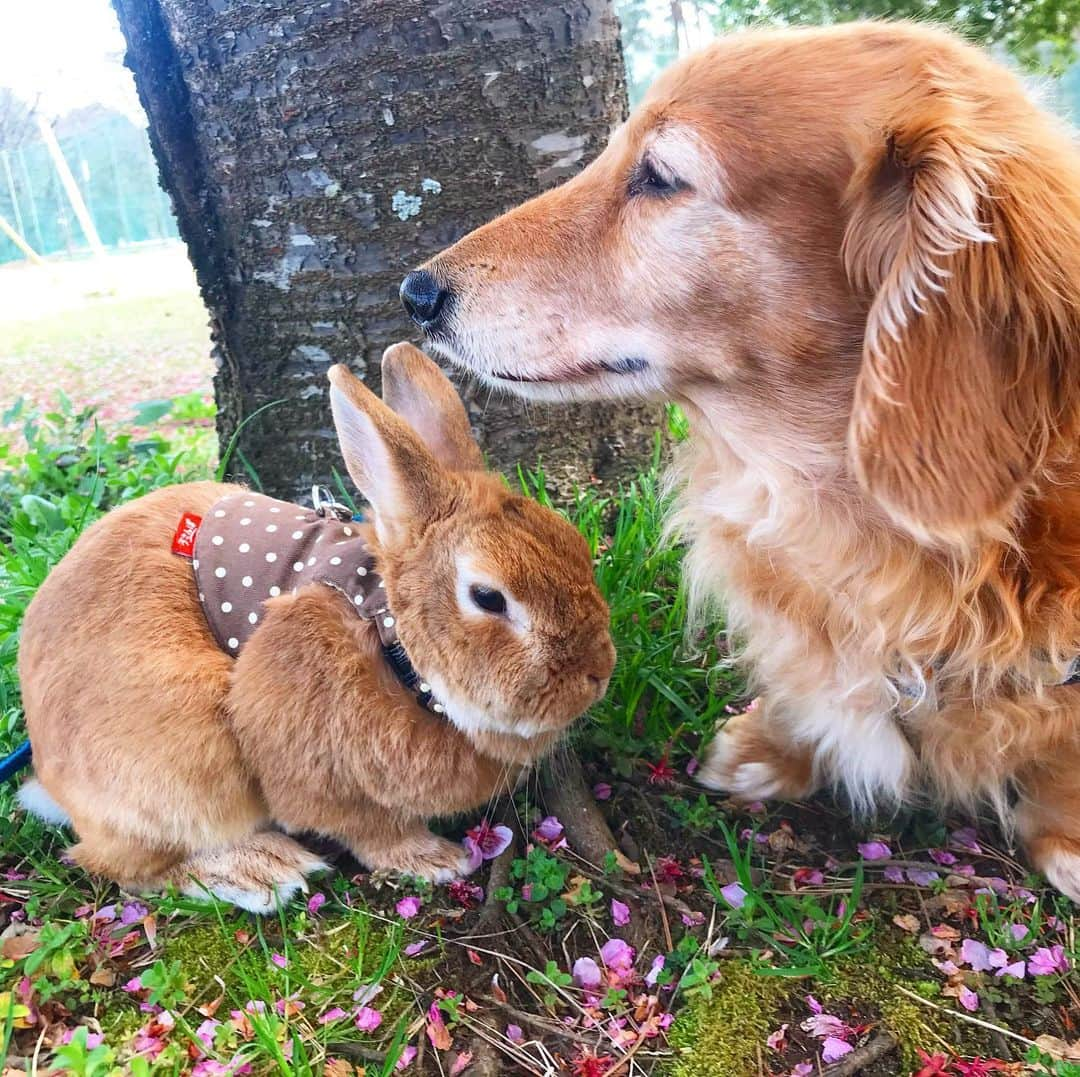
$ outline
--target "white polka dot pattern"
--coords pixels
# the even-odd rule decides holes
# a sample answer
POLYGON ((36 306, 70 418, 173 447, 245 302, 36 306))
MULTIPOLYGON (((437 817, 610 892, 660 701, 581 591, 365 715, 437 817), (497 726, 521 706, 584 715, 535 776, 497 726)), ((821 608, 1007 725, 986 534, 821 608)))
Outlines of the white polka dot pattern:
POLYGON ((237 654, 263 621, 263 603, 284 593, 301 591, 307 584, 322 583, 343 593, 361 616, 376 620, 382 633, 385 595, 380 591, 365 608, 379 578, 359 527, 330 517, 323 519, 312 510, 259 495, 228 495, 206 512, 195 543, 193 563, 200 599, 212 630, 222 648, 237 654), (318 542, 325 537, 334 556, 320 556, 318 542), (279 527, 277 520, 286 520, 289 524, 279 527))
POLYGON ((383 582, 364 541, 362 527, 260 495, 229 495, 218 502, 205 514, 196 539, 192 563, 200 602, 214 637, 227 652, 236 656, 263 621, 265 602, 319 583, 341 593, 360 617, 373 623, 389 663, 420 704, 438 715, 445 711, 431 696, 431 687, 415 673, 398 638, 396 618, 389 609, 383 582), (273 521, 274 517, 293 520, 283 530, 273 521))

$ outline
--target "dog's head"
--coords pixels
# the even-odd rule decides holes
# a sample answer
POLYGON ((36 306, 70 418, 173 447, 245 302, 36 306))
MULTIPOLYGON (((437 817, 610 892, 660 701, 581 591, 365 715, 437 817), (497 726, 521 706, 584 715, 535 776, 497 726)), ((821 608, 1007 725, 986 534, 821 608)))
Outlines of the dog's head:
POLYGON ((1007 518, 1057 438, 1072 436, 1078 385, 1074 359, 1080 279, 1080 170, 1067 136, 1030 104, 1018 81, 978 52, 939 32, 905 25, 859 24, 823 30, 749 32, 726 39, 668 69, 600 157, 574 179, 480 228, 405 279, 402 300, 439 350, 489 383, 535 399, 582 399, 654 394, 681 401, 732 438, 800 469, 847 470, 902 525, 919 537, 960 538, 1007 518))

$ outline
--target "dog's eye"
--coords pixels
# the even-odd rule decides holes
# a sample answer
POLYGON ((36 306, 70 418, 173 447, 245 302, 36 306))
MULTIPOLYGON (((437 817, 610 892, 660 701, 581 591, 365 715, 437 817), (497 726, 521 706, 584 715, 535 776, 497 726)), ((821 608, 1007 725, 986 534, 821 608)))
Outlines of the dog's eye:
POLYGON ((477 607, 486 612, 494 614, 502 614, 506 612, 507 606, 506 599, 500 591, 480 585, 472 585, 469 590, 469 594, 472 601, 477 607))
POLYGON ((654 197, 667 197, 679 191, 684 185, 681 181, 674 177, 663 174, 647 156, 636 164, 631 174, 628 190, 629 197, 649 196, 654 197))

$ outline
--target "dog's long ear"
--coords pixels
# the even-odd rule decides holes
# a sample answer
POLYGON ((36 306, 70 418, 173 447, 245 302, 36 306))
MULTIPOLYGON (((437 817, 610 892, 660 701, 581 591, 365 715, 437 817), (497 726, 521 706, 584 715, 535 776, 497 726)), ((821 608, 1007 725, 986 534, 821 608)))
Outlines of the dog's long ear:
POLYGON ((871 301, 849 432, 849 450, 857 478, 897 522, 921 539, 961 542, 1008 523, 1053 440, 1075 416, 1078 377, 1072 357, 1077 344, 1077 311, 1080 259, 1080 206, 1067 187, 1077 177, 1073 154, 1047 122, 1019 96, 995 110, 997 102, 975 101, 942 79, 896 109, 897 117, 863 154, 849 192, 851 211, 843 251, 849 277, 871 301))

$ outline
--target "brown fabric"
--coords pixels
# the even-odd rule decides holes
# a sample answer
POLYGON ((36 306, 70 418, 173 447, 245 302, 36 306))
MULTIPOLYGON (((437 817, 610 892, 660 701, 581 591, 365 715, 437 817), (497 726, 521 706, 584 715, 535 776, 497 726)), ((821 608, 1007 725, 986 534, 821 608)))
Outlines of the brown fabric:
POLYGON ((386 595, 372 557, 355 524, 319 515, 313 510, 250 492, 222 497, 204 516, 195 542, 193 567, 204 614, 219 644, 230 654, 238 654, 260 621, 265 600, 316 582, 331 586, 346 596, 362 618, 388 620, 387 629, 393 629, 393 618, 386 609, 386 595))
POLYGON ((195 541, 192 564, 200 602, 213 635, 225 652, 236 656, 261 622, 265 600, 317 582, 343 593, 359 616, 376 624, 388 662, 423 706, 440 714, 444 708, 430 697, 430 688, 417 678, 399 641, 394 616, 388 608, 382 580, 357 524, 262 495, 246 492, 227 496, 216 502, 204 516, 195 541))

